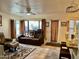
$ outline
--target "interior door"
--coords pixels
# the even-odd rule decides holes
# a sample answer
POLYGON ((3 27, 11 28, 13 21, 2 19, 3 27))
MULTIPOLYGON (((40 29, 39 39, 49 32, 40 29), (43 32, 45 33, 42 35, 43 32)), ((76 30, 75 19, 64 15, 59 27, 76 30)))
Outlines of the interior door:
POLYGON ((51 41, 53 42, 57 42, 58 36, 58 27, 59 21, 57 20, 52 20, 51 23, 51 41))
POLYGON ((15 22, 12 18, 10 21, 11 32, 11 36, 12 40, 14 38, 16 38, 16 32, 15 28, 16 30, 15 23, 15 22))

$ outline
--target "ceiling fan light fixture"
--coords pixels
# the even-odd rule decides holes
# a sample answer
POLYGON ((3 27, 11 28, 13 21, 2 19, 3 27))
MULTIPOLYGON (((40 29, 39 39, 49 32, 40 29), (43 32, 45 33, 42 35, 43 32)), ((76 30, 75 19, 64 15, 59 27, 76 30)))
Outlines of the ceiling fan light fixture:
POLYGON ((26 15, 31 15, 31 13, 26 13, 26 15))
POLYGON ((36 15, 36 13, 33 13, 31 10, 30 3, 29 5, 29 0, 26 0, 26 4, 28 5, 24 6, 26 5, 22 5, 18 3, 17 4, 25 7, 26 8, 26 12, 23 11, 21 12, 18 13, 23 13, 27 15, 36 15))

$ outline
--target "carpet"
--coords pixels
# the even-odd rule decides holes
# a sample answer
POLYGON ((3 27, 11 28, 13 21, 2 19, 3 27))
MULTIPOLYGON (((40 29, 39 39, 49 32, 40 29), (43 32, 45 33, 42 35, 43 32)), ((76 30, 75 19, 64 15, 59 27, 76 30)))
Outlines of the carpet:
POLYGON ((17 50, 18 51, 12 52, 7 52, 5 56, 6 58, 4 59, 24 59, 26 57, 36 49, 37 48, 27 47, 20 46, 17 50))

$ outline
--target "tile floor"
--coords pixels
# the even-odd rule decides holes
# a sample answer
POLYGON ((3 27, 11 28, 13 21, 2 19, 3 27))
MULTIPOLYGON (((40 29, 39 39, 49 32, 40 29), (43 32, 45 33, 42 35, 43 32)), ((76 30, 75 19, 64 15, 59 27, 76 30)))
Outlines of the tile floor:
POLYGON ((59 59, 59 54, 60 48, 58 47, 54 47, 48 46, 36 47, 36 46, 34 47, 38 48, 29 55, 24 59, 59 59))
MULTIPOLYGON (((34 51, 24 58, 25 59, 59 59, 60 47, 50 46, 45 45, 41 46, 35 46, 29 45, 19 44, 22 46, 28 48, 36 48, 34 51)), ((17 57, 16 59, 18 59, 17 57)), ((20 59, 21 59, 21 58, 20 57, 20 59)), ((64 57, 64 59, 65 59, 65 58, 64 57)))

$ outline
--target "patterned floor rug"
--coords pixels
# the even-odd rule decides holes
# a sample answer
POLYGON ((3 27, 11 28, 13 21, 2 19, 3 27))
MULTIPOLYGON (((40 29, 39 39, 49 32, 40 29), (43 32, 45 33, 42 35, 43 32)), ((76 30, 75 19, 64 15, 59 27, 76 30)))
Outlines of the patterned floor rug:
POLYGON ((37 48, 33 48, 20 46, 21 47, 16 50, 18 51, 12 52, 7 52, 6 54, 6 58, 4 59, 24 59, 26 57, 36 49, 37 48))

